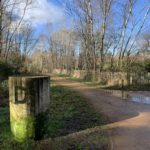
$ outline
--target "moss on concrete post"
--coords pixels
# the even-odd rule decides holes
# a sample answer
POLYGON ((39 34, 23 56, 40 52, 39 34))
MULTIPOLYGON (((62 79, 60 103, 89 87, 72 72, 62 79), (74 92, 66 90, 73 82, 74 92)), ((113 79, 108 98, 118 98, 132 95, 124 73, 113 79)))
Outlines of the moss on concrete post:
POLYGON ((14 136, 16 140, 21 142, 26 140, 30 138, 36 138, 35 135, 36 135, 35 131, 38 131, 36 125, 38 124, 38 128, 43 128, 36 122, 37 118, 41 113, 46 112, 49 106, 49 77, 47 76, 26 76, 20 77, 10 77, 9 80, 9 92, 10 112, 10 117, 11 131, 14 136))

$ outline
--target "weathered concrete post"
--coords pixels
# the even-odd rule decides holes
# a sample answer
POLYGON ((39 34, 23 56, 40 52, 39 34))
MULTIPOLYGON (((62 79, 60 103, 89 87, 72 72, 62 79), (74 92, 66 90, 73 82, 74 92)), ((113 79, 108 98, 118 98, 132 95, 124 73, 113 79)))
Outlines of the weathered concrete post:
POLYGON ((36 126, 38 124, 38 128, 42 128, 36 121, 37 121, 36 117, 40 114, 46 111, 49 107, 49 100, 50 102, 49 93, 49 77, 47 76, 18 76, 14 77, 9 77, 9 92, 10 112, 10 117, 11 131, 13 134, 16 140, 21 141, 23 141, 30 138, 36 138, 35 135, 36 135, 35 131, 39 131, 38 130, 36 126))

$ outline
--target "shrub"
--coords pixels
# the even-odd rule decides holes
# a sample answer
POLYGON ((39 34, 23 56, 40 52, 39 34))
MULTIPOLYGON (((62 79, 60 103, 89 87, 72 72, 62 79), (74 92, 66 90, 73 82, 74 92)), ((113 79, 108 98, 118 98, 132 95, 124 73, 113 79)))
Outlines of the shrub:
POLYGON ((148 72, 150 72, 150 60, 148 61, 146 61, 145 64, 145 70, 148 72))
POLYGON ((17 73, 17 68, 10 64, 6 62, 0 61, 0 77, 9 77, 7 76, 12 75, 16 73, 17 73))
POLYGON ((131 72, 139 74, 144 73, 145 73, 145 68, 143 63, 141 62, 135 61, 134 63, 133 61, 131 68, 131 72))

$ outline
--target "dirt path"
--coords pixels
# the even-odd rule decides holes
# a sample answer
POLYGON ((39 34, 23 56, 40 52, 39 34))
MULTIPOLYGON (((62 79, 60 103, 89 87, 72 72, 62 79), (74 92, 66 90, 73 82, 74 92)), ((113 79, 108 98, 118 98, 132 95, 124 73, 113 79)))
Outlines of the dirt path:
POLYGON ((89 103, 93 105, 98 112, 101 112, 108 116, 112 123, 108 124, 107 126, 111 129, 112 133, 112 149, 115 150, 150 150, 150 105, 134 103, 128 100, 122 100, 121 98, 113 96, 103 90, 98 89, 79 83, 71 81, 69 81, 63 78, 57 77, 53 78, 55 84, 66 86, 74 90, 79 92, 88 99, 89 103))

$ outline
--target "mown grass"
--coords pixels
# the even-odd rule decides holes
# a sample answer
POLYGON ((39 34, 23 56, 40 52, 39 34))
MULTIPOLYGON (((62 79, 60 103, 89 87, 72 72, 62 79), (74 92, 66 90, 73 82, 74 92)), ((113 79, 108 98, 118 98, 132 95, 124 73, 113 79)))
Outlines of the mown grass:
POLYGON ((78 82, 88 82, 86 80, 74 77, 68 77, 67 79, 78 82))
POLYGON ((50 136, 53 137, 64 135, 88 128, 91 128, 96 126, 101 125, 106 123, 106 119, 103 115, 99 115, 99 114, 95 112, 94 108, 90 106, 89 105, 86 100, 86 99, 81 96, 77 93, 66 88, 65 87, 55 86, 54 88, 53 86, 51 93, 52 93, 50 111, 50 116, 52 117, 49 119, 54 121, 50 121, 50 136), (59 129, 59 133, 58 131, 59 129))
POLYGON ((102 87, 103 89, 116 90, 132 91, 150 91, 150 84, 143 84, 139 85, 141 84, 138 84, 134 85, 130 85, 122 87, 118 86, 108 86, 102 87))
POLYGON ((62 77, 69 77, 69 75, 61 73, 59 74, 57 74, 57 76, 62 77))
POLYGON ((67 77, 66 79, 73 81, 74 81, 78 82, 83 83, 89 86, 100 86, 100 84, 98 82, 89 80, 82 79, 74 77, 67 77))
POLYGON ((49 149, 56 150, 92 150, 90 149, 97 150, 109 150, 111 146, 110 146, 107 132, 104 128, 98 127, 94 127, 96 128, 92 128, 75 133, 67 135, 67 136, 55 138, 54 139, 50 139, 41 141, 37 144, 36 150, 45 150, 49 149))
POLYGON ((17 150, 21 149, 24 150, 32 150, 32 148, 34 144, 35 143, 31 140, 27 141, 23 143, 19 143, 15 141, 10 131, 9 116, 9 108, 7 107, 0 107, 0 150, 17 150))
MULTIPOLYGON (((88 143, 90 142, 89 141, 94 141, 95 138, 100 140, 104 142, 100 143, 98 142, 94 145, 100 145, 99 147, 103 147, 109 141, 105 140, 107 139, 107 135, 100 131, 99 132, 94 132, 92 137, 91 133, 86 136, 81 136, 77 138, 73 138, 72 140, 67 139, 62 141, 61 144, 56 139, 54 143, 54 139, 60 138, 61 136, 65 136, 71 133, 75 133, 86 129, 91 129, 97 126, 102 127, 100 126, 104 125, 107 121, 106 117, 95 112, 95 111, 91 105, 90 107, 85 98, 84 98, 77 93, 68 89, 64 87, 58 86, 52 86, 51 89, 50 94, 51 92, 50 108, 48 112, 46 114, 46 121, 44 125, 42 126, 43 130, 43 134, 42 139, 48 139, 50 138, 49 144, 50 148, 52 146, 54 150, 57 149, 66 150, 63 143, 65 143, 65 147, 71 148, 68 147, 72 147, 71 149, 83 149, 86 147, 90 148, 91 144, 93 145, 93 143, 88 143), (88 142, 84 141, 88 138, 88 142), (96 135, 94 134, 99 133, 96 135)), ((16 150, 20 149, 24 150, 37 149, 43 149, 41 146, 32 140, 29 140, 23 143, 17 143, 13 138, 10 131, 9 118, 9 108, 7 107, 0 107, 0 150, 16 150)))

